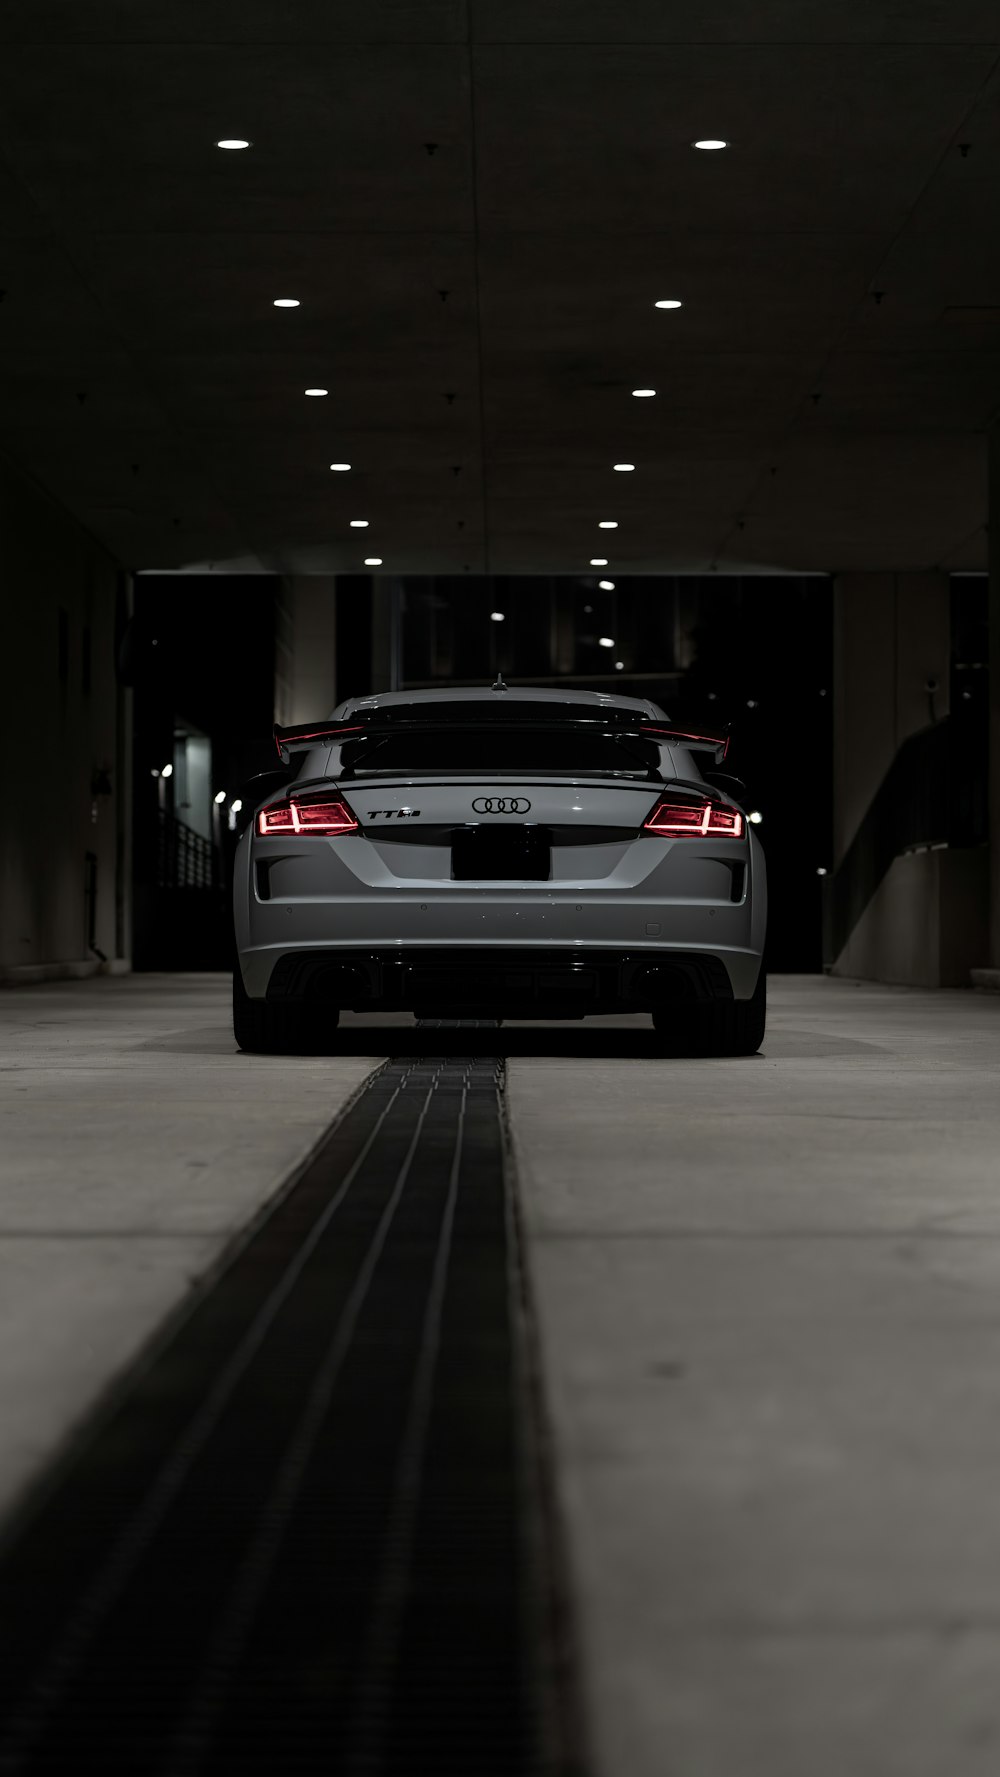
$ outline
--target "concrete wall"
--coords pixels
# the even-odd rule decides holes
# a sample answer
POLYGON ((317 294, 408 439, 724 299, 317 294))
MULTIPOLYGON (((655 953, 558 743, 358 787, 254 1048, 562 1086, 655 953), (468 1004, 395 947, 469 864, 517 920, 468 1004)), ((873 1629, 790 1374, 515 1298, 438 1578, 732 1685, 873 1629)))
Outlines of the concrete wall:
POLYGON ((990 927, 988 948, 984 955, 995 973, 994 986, 1000 988, 1000 425, 992 430, 989 443, 989 524, 988 528, 990 585, 989 600, 990 757, 989 762, 990 833, 990 854, 992 862, 990 885, 990 927))
POLYGON ((834 584, 834 861, 839 863, 903 740, 949 712, 950 641, 949 584, 947 575, 870 573, 839 576, 834 584), (929 678, 938 681, 933 695, 926 689, 929 678))
POLYGON ((29 482, 0 464, 0 652, 4 666, 0 730, 0 981, 96 969, 99 962, 87 939, 87 853, 96 857, 96 944, 111 965, 126 966, 130 950, 128 817, 131 728, 128 694, 118 687, 115 668, 116 628, 127 593, 117 565, 61 508, 29 482))
MULTIPOLYGON (((872 574, 841 575, 834 586, 834 858, 839 865, 903 741, 949 713, 950 665, 950 587, 946 574, 872 574)), ((916 986, 970 985, 970 970, 983 962, 988 940, 988 859, 985 851, 920 851, 895 859, 832 968, 835 974, 916 986)))
POLYGON ((920 850, 897 858, 874 894, 837 961, 834 971, 837 975, 918 987, 969 987, 971 970, 981 962, 986 943, 988 858, 985 850, 920 850))
POLYGON ((276 720, 284 724, 300 724, 329 715, 336 704, 336 580, 331 575, 285 577, 278 606, 275 703, 276 720))

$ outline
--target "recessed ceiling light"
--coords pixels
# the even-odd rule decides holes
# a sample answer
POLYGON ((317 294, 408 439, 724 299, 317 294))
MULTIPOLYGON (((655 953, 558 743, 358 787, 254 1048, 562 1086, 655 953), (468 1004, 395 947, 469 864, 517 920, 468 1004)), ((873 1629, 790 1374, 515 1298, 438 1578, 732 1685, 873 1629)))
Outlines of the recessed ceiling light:
POLYGON ((304 390, 305 395, 311 397, 322 397, 327 396, 329 392, 327 389, 318 387, 311 387, 304 390))
POLYGON ((614 638, 603 636, 599 638, 599 645, 604 648, 614 648, 614 638))
POLYGON ((490 615, 492 621, 497 623, 505 621, 505 613, 498 611, 492 611, 490 615))
POLYGON ((352 520, 350 523, 350 528, 368 528, 370 522, 366 520, 352 520))
POLYGON ((600 590, 609 591, 615 589, 615 583, 609 580, 602 579, 598 582, 600 590))
POLYGON ((638 388, 631 391, 634 398, 647 398, 655 396, 656 392, 654 388, 638 388))
POLYGON ((673 309, 678 309, 682 306, 682 302, 678 299, 660 299, 655 301, 654 306, 658 309, 664 310, 673 309))
POLYGON ((618 528, 618 521, 599 521, 599 528, 607 529, 618 528))
POLYGON ((300 299, 286 298, 280 298, 273 301, 273 306, 281 308, 294 308, 300 306, 300 299))
POLYGON ((364 565, 369 566, 376 566, 383 565, 383 558, 365 558, 364 565))
POLYGON ((728 147, 729 143, 722 139, 716 139, 708 138, 694 141, 691 145, 696 149, 706 151, 716 151, 724 149, 728 147))
POLYGON ((590 558, 590 565, 595 566, 608 566, 608 558, 590 558))
POLYGON ((220 149, 233 151, 247 149, 251 145, 249 141, 245 139, 233 138, 225 138, 217 141, 216 146, 220 149))
POLYGON ((329 465, 331 471, 336 472, 348 472, 351 468, 351 464, 344 462, 334 462, 329 465))
POLYGON ((630 472, 634 471, 635 465, 631 463, 623 463, 615 463, 613 466, 616 472, 630 472))

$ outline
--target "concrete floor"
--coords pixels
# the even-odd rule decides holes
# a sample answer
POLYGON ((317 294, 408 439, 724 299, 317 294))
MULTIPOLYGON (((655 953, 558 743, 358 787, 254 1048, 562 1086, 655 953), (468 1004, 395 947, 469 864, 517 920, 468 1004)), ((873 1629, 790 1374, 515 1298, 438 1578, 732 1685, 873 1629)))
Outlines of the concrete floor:
POLYGON ((748 1062, 514 1061, 510 1096, 578 1600, 598 1772, 612 1777, 997 1777, 1000 1747, 1000 1001, 791 978, 776 984, 765 1054, 748 1062))
POLYGON ((0 1510, 7 1507, 113 1378, 315 1144, 340 1106, 380 1058, 280 1059, 241 1056, 233 1047, 227 985, 220 976, 138 976, 34 986, 0 993, 0 1510))
MULTIPOLYGON (((776 982, 766 1053, 750 1061, 657 1061, 640 1023, 505 1029, 510 1099, 575 1587, 597 1777, 996 1777, 1000 1751, 1000 999, 793 979, 776 982)), ((368 1021, 351 1021, 340 1057, 287 1060, 239 1057, 231 1047, 224 987, 216 977, 147 978, 32 988, 0 995, 0 1499, 7 1504, 93 1399, 310 1147, 341 1101, 400 1038, 368 1021)))

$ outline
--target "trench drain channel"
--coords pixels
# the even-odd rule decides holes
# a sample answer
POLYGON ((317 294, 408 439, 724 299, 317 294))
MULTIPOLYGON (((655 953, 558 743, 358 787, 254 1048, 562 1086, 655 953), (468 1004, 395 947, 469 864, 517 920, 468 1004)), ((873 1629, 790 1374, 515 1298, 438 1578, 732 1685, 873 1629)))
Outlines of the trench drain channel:
POLYGON ((514 1777, 579 1770, 566 1726, 543 1479, 503 1111, 503 1061, 478 1055, 395 1060, 373 1074, 295 1183, 131 1377, 17 1525, 0 1557, 0 1772, 5 1777, 94 1769, 106 1777, 376 1776, 428 1771, 444 1777, 514 1777))

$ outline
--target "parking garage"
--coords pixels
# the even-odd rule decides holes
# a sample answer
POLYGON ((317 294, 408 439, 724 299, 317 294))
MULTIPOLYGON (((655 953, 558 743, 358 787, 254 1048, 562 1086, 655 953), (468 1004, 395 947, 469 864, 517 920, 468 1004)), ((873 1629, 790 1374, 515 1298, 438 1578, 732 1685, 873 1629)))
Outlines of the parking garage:
MULTIPOLYGON (((0 973, 0 1771, 400 1773, 992 1777, 997 1760, 999 1099, 998 482, 997 20, 983 4, 571 4, 486 0, 286 6, 8 2, 0 18, 0 631, 5 647, 0 973), (573 1006, 531 921, 538 882, 502 889, 522 998, 460 957, 438 1002, 384 992, 371 1012, 346 993, 305 1042, 255 1054, 233 1038, 234 874, 261 805, 286 795, 272 734, 327 722, 344 701, 488 694, 658 710, 672 734, 726 737, 718 790, 768 860, 767 1027, 757 1053, 708 1053, 689 1026, 611 1004, 665 934, 643 915, 639 961, 586 948, 573 1006)), ((720 912, 749 892, 720 847, 720 912)))

